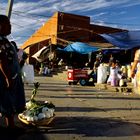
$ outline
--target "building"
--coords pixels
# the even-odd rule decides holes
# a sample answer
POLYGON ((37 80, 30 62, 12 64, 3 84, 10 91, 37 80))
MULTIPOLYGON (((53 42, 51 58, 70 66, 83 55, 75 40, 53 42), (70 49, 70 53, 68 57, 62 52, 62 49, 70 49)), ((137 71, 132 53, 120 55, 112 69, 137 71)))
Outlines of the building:
POLYGON ((43 46, 47 46, 50 47, 51 53, 59 44, 59 46, 64 47, 67 45, 71 42, 76 42, 76 41, 89 43, 89 44, 98 46, 107 47, 112 47, 112 45, 106 42, 99 34, 106 33, 111 33, 125 31, 121 29, 120 29, 102 26, 90 24, 90 17, 66 13, 60 12, 56 12, 51 18, 26 41, 25 42, 21 47, 23 49, 29 54, 29 63, 31 63, 35 60, 31 56, 41 49, 43 46))

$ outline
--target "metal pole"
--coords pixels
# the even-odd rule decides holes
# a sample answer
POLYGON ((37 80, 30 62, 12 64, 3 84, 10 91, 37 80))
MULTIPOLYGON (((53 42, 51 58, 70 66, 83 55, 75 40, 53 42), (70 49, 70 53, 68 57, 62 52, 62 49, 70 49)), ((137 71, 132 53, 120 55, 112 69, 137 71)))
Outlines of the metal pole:
POLYGON ((12 9, 14 0, 8 0, 8 4, 6 12, 6 14, 10 20, 12 9))

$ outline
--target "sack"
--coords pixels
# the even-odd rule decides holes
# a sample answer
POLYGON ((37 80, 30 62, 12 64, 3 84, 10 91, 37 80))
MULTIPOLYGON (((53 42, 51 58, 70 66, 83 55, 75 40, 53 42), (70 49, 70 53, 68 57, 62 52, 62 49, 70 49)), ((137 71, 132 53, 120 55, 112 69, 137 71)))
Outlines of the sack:
POLYGON ((124 84, 124 79, 120 79, 119 84, 119 85, 121 88, 124 84))
POLYGON ((22 78, 24 83, 34 83, 34 69, 33 65, 29 64, 25 64, 22 69, 22 78))
POLYGON ((97 82, 98 84, 102 84, 106 82, 107 78, 107 67, 102 65, 101 63, 99 67, 98 66, 97 75, 97 82))

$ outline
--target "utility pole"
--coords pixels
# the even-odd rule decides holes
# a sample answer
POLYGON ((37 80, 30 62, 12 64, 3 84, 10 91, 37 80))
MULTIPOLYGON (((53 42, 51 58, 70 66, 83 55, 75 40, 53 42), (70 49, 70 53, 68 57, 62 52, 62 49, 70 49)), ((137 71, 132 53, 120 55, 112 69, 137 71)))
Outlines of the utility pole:
POLYGON ((6 12, 6 14, 10 20, 12 9, 14 0, 8 0, 8 4, 6 12))

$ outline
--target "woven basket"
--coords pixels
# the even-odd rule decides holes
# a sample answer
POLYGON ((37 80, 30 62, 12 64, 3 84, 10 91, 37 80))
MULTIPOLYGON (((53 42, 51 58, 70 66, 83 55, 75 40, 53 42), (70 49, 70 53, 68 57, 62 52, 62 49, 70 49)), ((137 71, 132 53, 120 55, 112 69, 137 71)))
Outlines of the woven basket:
POLYGON ((35 125, 33 126, 37 125, 40 126, 49 125, 54 119, 55 115, 52 117, 43 119, 36 121, 27 121, 27 120, 22 118, 20 114, 19 113, 18 118, 19 120, 25 124, 30 125, 35 125))

